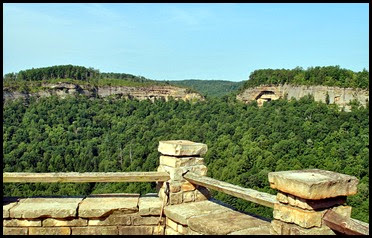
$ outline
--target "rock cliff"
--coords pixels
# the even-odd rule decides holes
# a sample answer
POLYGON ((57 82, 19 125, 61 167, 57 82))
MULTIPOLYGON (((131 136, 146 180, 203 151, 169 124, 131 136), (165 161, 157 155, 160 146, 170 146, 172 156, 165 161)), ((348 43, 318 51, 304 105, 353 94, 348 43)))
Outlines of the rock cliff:
POLYGON ((10 88, 3 88, 3 103, 9 100, 20 98, 28 98, 33 96, 40 97, 46 97, 56 95, 64 98, 69 95, 75 95, 79 94, 88 96, 89 97, 106 97, 112 95, 125 98, 134 98, 140 100, 150 99, 151 101, 162 98, 167 101, 170 97, 172 97, 177 100, 204 100, 203 96, 197 93, 189 92, 188 89, 172 86, 162 86, 156 85, 145 87, 114 86, 103 86, 97 87, 90 85, 81 85, 69 83, 59 83, 55 84, 45 83, 42 86, 42 90, 35 92, 23 92, 11 90, 10 88))
POLYGON ((329 97, 329 103, 333 105, 333 103, 345 108, 347 111, 349 108, 348 103, 355 99, 361 103, 361 105, 366 105, 369 100, 369 91, 362 89, 345 88, 322 86, 311 86, 299 85, 299 86, 284 84, 286 85, 268 86, 261 86, 252 88, 248 88, 241 93, 237 95, 237 99, 247 103, 251 101, 256 100, 259 106, 262 106, 264 102, 286 97, 289 99, 293 98, 298 99, 304 96, 309 94, 313 96, 315 101, 319 101, 326 102, 327 93, 329 97))

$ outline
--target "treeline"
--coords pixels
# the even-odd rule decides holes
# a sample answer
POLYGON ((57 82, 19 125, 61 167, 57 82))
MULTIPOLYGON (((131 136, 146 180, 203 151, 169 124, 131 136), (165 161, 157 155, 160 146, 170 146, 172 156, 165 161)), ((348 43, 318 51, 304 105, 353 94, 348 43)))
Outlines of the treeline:
MULTIPOLYGON (((12 101, 3 108, 3 172, 84 172, 155 171, 159 163, 158 142, 162 140, 184 139, 207 144, 209 149, 204 157, 208 170, 208 176, 244 187, 275 194, 277 193, 269 187, 268 172, 276 171, 316 168, 338 172, 355 176, 360 180, 357 195, 348 197, 348 204, 353 207, 352 217, 369 223, 369 108, 353 106, 351 112, 338 111, 337 106, 316 102, 310 97, 289 101, 282 99, 265 103, 262 108, 258 108, 257 103, 245 104, 238 102, 232 97, 213 98, 203 102, 192 103, 172 100, 168 101, 157 100, 153 103, 149 101, 102 99, 91 100, 82 96, 60 99, 54 96, 46 98, 12 101)), ((155 192, 155 183, 98 183, 76 184, 17 183, 3 185, 3 196, 68 195, 85 195, 93 193, 138 192, 142 193, 155 192)), ((220 193, 214 193, 214 197, 228 203, 241 210, 272 218, 272 209, 220 193)))
POLYGON ((25 81, 38 81, 42 80, 63 79, 69 79, 87 81, 96 79, 121 79, 129 81, 141 82, 152 81, 142 76, 135 76, 130 74, 122 73, 102 73, 98 70, 91 67, 87 68, 82 66, 66 65, 59 65, 57 66, 46 67, 40 68, 34 68, 26 70, 22 70, 17 73, 9 73, 4 75, 3 80, 8 82, 20 80, 25 81))
POLYGON ((297 67, 291 70, 289 69, 264 69, 256 70, 249 75, 249 80, 244 82, 243 86, 240 90, 242 91, 247 88, 262 85, 278 85, 282 84, 305 85, 315 85, 334 86, 346 88, 358 88, 369 89, 369 72, 365 69, 359 72, 355 72, 351 70, 341 68, 338 66, 328 66, 322 67, 318 66, 316 67, 310 67, 305 70, 301 67, 297 67))

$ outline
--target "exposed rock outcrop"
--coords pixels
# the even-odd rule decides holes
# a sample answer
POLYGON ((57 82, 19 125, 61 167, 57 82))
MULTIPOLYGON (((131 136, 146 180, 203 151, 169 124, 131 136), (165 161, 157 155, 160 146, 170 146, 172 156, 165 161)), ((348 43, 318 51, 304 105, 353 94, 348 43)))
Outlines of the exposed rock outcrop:
POLYGON ((42 85, 42 90, 35 92, 21 92, 12 90, 9 88, 3 88, 3 103, 10 100, 21 98, 28 98, 33 96, 40 97, 47 97, 52 95, 56 95, 64 98, 69 95, 76 95, 78 94, 90 97, 105 97, 113 95, 117 95, 118 97, 131 98, 142 100, 150 99, 152 101, 163 98, 167 101, 171 97, 177 100, 204 100, 203 96, 197 93, 189 92, 188 89, 172 86, 160 86, 156 85, 145 87, 112 86, 103 86, 97 87, 90 85, 81 85, 69 83, 63 83, 51 84, 46 83, 42 85))
POLYGON ((347 104, 351 101, 355 99, 361 103, 361 105, 366 105, 369 100, 369 91, 362 89, 345 88, 322 86, 304 86, 306 85, 297 86, 285 84, 286 85, 270 86, 261 86, 252 88, 248 88, 244 91, 237 95, 237 99, 247 103, 251 101, 256 100, 261 107, 265 101, 269 101, 287 97, 289 99, 293 98, 298 99, 309 94, 313 96, 315 101, 319 101, 326 102, 328 94, 330 104, 336 104, 348 110, 350 108, 347 104))

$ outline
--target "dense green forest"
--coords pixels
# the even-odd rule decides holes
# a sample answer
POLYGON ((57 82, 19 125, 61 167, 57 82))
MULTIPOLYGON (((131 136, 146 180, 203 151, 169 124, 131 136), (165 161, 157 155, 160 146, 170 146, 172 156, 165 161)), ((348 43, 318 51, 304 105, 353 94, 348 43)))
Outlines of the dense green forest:
POLYGON ((249 80, 245 81, 243 86, 240 91, 250 87, 255 87, 261 85, 277 85, 282 84, 305 85, 315 85, 334 86, 346 88, 358 88, 369 89, 369 72, 365 70, 358 72, 354 72, 351 70, 341 68, 338 66, 328 66, 322 67, 318 66, 316 67, 310 67, 305 70, 301 67, 297 67, 291 70, 287 69, 264 69, 256 70, 249 75, 249 80))
MULTIPOLYGON (((316 168, 334 171, 355 176, 360 180, 357 195, 348 197, 348 204, 353 207, 352 217, 369 223, 369 108, 353 105, 351 112, 340 111, 337 106, 316 102, 309 96, 298 100, 287 101, 282 99, 265 103, 262 108, 258 108, 257 103, 245 104, 237 101, 232 97, 213 98, 195 103, 171 100, 167 102, 158 99, 154 102, 108 98, 91 100, 83 96, 60 98, 54 96, 47 98, 9 101, 3 108, 3 171, 8 172, 36 172, 155 171, 160 157, 157 148, 159 140, 184 139, 207 144, 209 149, 204 159, 208 168, 208 176, 245 187, 276 194, 275 190, 269 189, 268 172, 277 171, 316 168)), ((92 193, 133 192, 155 192, 155 183, 106 183, 68 184, 16 183, 3 185, 4 196, 63 195, 84 195, 92 193)), ((225 194, 214 192, 215 197, 239 209, 272 218, 272 210, 225 194)))
POLYGON ((236 82, 221 80, 204 80, 190 79, 188 80, 180 80, 166 81, 173 85, 182 86, 188 87, 197 91, 207 97, 221 97, 227 95, 232 92, 237 91, 243 84, 243 82, 236 82))

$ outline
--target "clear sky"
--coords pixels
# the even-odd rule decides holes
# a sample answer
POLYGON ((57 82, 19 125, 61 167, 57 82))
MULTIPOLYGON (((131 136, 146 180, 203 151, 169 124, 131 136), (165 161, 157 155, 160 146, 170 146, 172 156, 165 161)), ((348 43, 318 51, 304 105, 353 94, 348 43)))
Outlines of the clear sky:
POLYGON ((336 65, 359 72, 364 68, 369 69, 369 3, 352 4, 348 3, 333 4, 297 3, 255 4, 251 3, 229 4, 225 3, 195 4, 166 3, 148 4, 130 4, 126 3, 108 4, 63 4, 59 3, 29 4, 17 4, 5 3, 3 7, 3 74, 31 68, 70 64, 96 68, 103 72, 129 73, 157 80, 190 79, 214 79, 236 81, 247 80, 250 73, 257 69, 272 68, 282 68, 291 69, 297 66, 303 67, 336 65))

